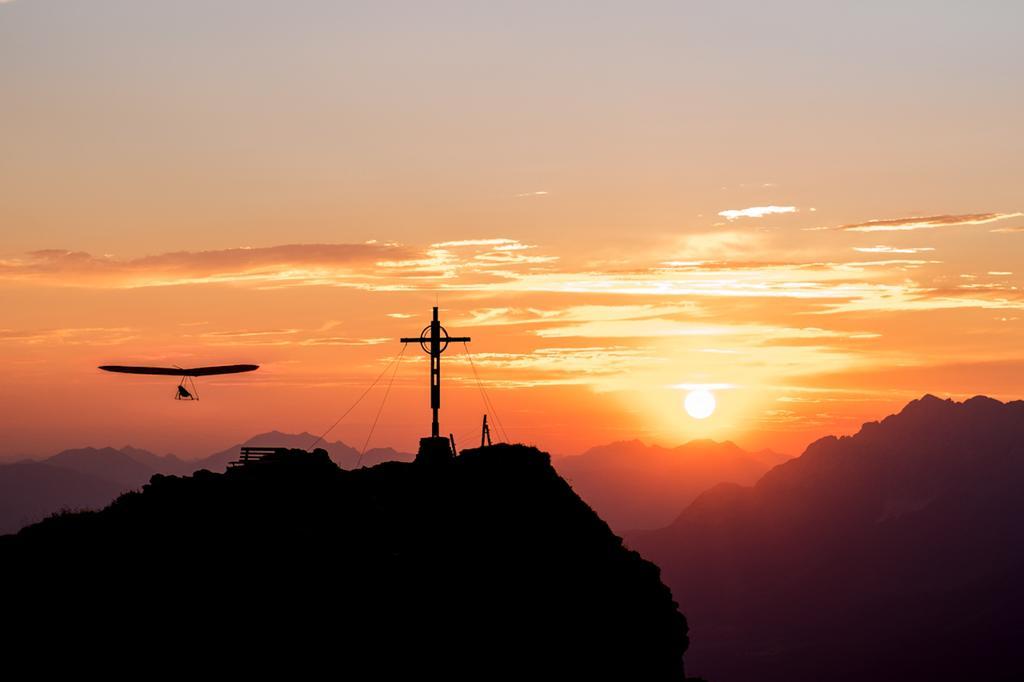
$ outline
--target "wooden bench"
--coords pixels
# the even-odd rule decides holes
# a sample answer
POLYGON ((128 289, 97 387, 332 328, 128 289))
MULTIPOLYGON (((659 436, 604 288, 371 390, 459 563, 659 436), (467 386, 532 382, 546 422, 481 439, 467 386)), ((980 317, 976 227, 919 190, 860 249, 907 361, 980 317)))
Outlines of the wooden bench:
POLYGON ((289 452, 289 448, 279 447, 270 447, 242 446, 239 459, 228 463, 228 467, 237 467, 259 462, 265 457, 272 455, 282 455, 289 452))

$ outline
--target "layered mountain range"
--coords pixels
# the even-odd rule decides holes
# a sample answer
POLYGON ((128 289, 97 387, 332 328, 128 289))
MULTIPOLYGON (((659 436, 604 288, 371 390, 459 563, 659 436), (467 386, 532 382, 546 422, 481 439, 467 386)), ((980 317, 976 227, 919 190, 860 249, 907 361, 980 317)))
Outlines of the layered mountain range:
POLYGON ((722 482, 751 485, 771 468, 787 460, 788 456, 768 450, 749 452, 728 441, 695 440, 674 448, 645 444, 637 439, 593 448, 579 455, 554 459, 554 465, 586 502, 598 511, 614 530, 620 533, 637 529, 652 529, 667 525, 702 492, 722 482))
POLYGON ((810 445, 801 456, 774 468, 752 486, 720 484, 701 495, 666 529, 627 535, 629 544, 658 565, 694 629, 690 661, 692 671, 718 682, 781 680, 980 680, 1017 679, 1024 664, 1019 638, 1024 614, 1024 401, 1005 403, 981 396, 959 403, 928 395, 881 421, 866 423, 855 436, 824 438, 810 445))
MULTIPOLYGON (((853 436, 821 438, 793 460, 771 452, 747 453, 732 444, 697 441, 673 449, 634 442, 615 443, 554 462, 578 494, 617 530, 665 524, 663 528, 626 533, 627 545, 657 564, 694 629, 687 670, 719 682, 790 680, 1016 679, 1024 660, 1017 638, 1024 616, 1024 401, 1004 403, 983 396, 957 403, 927 395, 881 421, 867 423, 853 436)), ((60 499, 63 506, 100 507, 123 490, 142 487, 156 471, 184 474, 197 469, 221 470, 237 454, 237 446, 193 463, 130 448, 68 451, 42 462, 21 462, 0 467, 0 513, 19 508, 43 516, 41 498, 60 499)), ((404 512, 415 514, 416 504, 440 506, 460 525, 491 501, 465 497, 453 507, 443 500, 447 490, 426 477, 412 490, 404 473, 385 477, 395 490, 386 493, 373 482, 364 507, 338 498, 367 533, 376 527, 381 495, 408 494, 415 504, 404 512)), ((165 490, 187 522, 201 523, 190 503, 196 495, 235 494, 231 476, 216 484, 203 472, 185 484, 157 475, 142 497, 160 505, 165 490)), ((321 457, 330 469, 376 481, 394 463, 353 471, 359 453, 341 443, 331 443, 321 457)), ((273 513, 240 503, 237 522, 243 533, 263 533, 296 493, 288 487, 282 502, 272 505, 273 513), (248 512, 260 511, 254 526, 248 512)), ((307 447, 313 437, 270 433, 251 440, 250 444, 307 447)), ((514 506, 539 494, 536 488, 503 481, 498 487, 514 506)), ((42 525, 64 533, 87 519, 109 517, 109 510, 99 516, 63 514, 42 525)), ((363 464, 412 456, 385 450, 368 452, 363 464)), ((485 466, 484 488, 511 472, 500 466, 485 466)), ((240 532, 221 518, 222 538, 240 532)), ((518 537, 515 523, 509 521, 507 541, 518 537)), ((352 494, 347 482, 334 492, 352 494)), ((276 490, 265 480, 261 492, 276 490)))
MULTIPOLYGON (((121 493, 140 488, 155 474, 182 475, 205 469, 214 472, 223 472, 230 461, 237 459, 241 446, 273 446, 291 448, 309 448, 318 438, 310 433, 290 434, 272 431, 257 435, 244 442, 200 459, 184 460, 172 454, 160 455, 133 446, 96 448, 90 447, 66 450, 42 460, 23 460, 0 465, 0 535, 10 533, 63 509, 95 509, 106 505, 121 493)), ((348 469, 361 465, 370 466, 386 461, 411 461, 414 455, 389 448, 374 448, 367 450, 361 459, 357 449, 339 441, 318 443, 338 466, 348 469)))
MULTIPOLYGON (((770 451, 746 452, 730 442, 694 441, 673 449, 633 440, 593 448, 580 455, 554 458, 554 466, 617 533, 640 528, 656 528, 666 525, 701 492, 720 482, 751 484, 774 465, 788 458, 770 451)), ((271 430, 201 459, 184 460, 172 454, 160 455, 133 446, 70 449, 42 460, 25 460, 0 466, 0 534, 11 533, 60 509, 94 509, 109 503, 120 493, 142 487, 154 474, 183 475, 204 469, 222 473, 229 462, 238 458, 240 446, 270 446, 305 449, 318 440, 310 433, 289 434, 271 430)), ((391 461, 411 461, 414 455, 389 448, 371 448, 360 458, 358 449, 339 441, 317 443, 341 469, 350 469, 391 461)))

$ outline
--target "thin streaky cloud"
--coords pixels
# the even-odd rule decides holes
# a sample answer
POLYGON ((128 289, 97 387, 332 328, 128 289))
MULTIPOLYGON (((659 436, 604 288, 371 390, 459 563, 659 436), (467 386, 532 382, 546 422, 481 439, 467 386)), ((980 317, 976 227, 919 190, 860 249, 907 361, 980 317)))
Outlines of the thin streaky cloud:
POLYGON ((473 246, 503 246, 516 245, 520 243, 518 240, 505 238, 489 238, 487 239, 472 239, 451 241, 439 242, 430 245, 434 248, 447 248, 473 246))
POLYGON ((779 214, 796 213, 798 209, 794 206, 782 206, 771 205, 767 206, 759 206, 740 209, 729 209, 718 212, 718 215, 730 221, 732 221, 742 218, 759 218, 773 214, 779 214))
MULTIPOLYGON (((518 257, 524 251, 498 251, 494 248, 516 240, 483 239, 458 242, 464 248, 450 249, 365 244, 307 245, 161 254, 132 259, 117 259, 61 250, 36 252, 24 258, 0 261, 0 282, 32 282, 40 285, 116 289, 193 285, 212 285, 275 289, 309 286, 341 287, 384 292, 439 290, 477 296, 493 295, 512 296, 547 294, 587 296, 687 297, 690 303, 715 299, 784 299, 807 302, 809 313, 879 310, 885 311, 975 307, 1024 309, 1021 291, 979 289, 969 297, 933 290, 907 275, 912 271, 924 272, 941 261, 907 258, 887 258, 906 254, 881 254, 881 258, 863 261, 794 260, 758 261, 732 247, 713 260, 661 260, 665 254, 658 252, 656 262, 623 268, 589 268, 561 262, 556 255, 518 257)), ((694 244, 686 242, 682 255, 689 256, 694 244)))
POLYGON ((31 280, 74 286, 156 286, 197 283, 311 279, 326 275, 342 276, 346 273, 365 270, 383 258, 408 259, 418 252, 404 247, 357 244, 292 244, 259 248, 243 247, 211 251, 183 251, 126 259, 107 256, 97 257, 85 252, 54 249, 31 252, 22 258, 0 259, 0 280, 31 280))
POLYGON ((660 317, 658 318, 582 321, 563 324, 558 322, 534 331, 535 336, 547 339, 554 338, 646 339, 665 338, 718 338, 737 337, 747 339, 757 339, 761 344, 782 340, 821 340, 850 338, 865 339, 877 338, 877 334, 869 332, 848 332, 817 327, 790 327, 767 323, 735 323, 697 322, 660 317))
POLYGON ((395 340, 390 337, 356 338, 343 337, 320 337, 302 340, 299 345, 304 346, 370 346, 381 345, 395 340))
POLYGON ((302 330, 291 328, 278 329, 256 330, 251 329, 233 330, 213 331, 202 334, 203 337, 216 338, 227 338, 238 337, 238 338, 271 336, 290 335, 299 333, 302 330))
POLYGON ((67 346, 78 345, 94 346, 109 345, 117 345, 138 338, 139 330, 131 327, 83 327, 75 328, 38 329, 32 330, 0 329, 0 344, 55 345, 67 346))
POLYGON ((904 247, 902 248, 880 245, 869 247, 853 247, 853 250, 864 253, 908 254, 913 254, 918 253, 935 251, 934 247, 904 247))
POLYGON ((891 219, 874 219, 858 223, 843 225, 837 229, 844 231, 861 232, 909 231, 950 226, 973 225, 985 224, 1023 215, 1020 211, 1013 213, 985 213, 950 215, 919 216, 891 219))

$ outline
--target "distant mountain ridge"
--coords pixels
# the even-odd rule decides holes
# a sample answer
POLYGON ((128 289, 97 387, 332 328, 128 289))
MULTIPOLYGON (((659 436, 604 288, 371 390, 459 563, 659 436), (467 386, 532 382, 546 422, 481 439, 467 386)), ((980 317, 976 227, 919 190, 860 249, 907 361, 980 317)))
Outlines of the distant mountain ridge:
POLYGON ((0 465, 0 535, 17 532, 21 528, 64 508, 77 509, 96 509, 108 503, 125 489, 121 484, 72 469, 29 460, 0 465))
MULTIPOLYGON (((293 434, 271 431, 254 436, 246 441, 203 458, 192 460, 183 460, 172 454, 160 455, 128 445, 120 448, 109 447, 88 447, 65 450, 40 461, 22 460, 0 465, 0 534, 12 533, 53 513, 65 509, 94 509, 109 503, 120 493, 141 488, 154 474, 185 475, 204 469, 214 472, 223 472, 230 461, 237 459, 242 446, 274 446, 290 448, 309 448, 318 438, 310 433, 293 434)), ((360 459, 358 450, 340 441, 318 443, 337 465, 345 469, 374 465, 386 461, 412 461, 414 455, 397 451, 392 448, 371 448, 360 459)))
MULTIPOLYGON (((750 453, 728 442, 698 440, 670 449, 633 440, 594 447, 580 455, 556 458, 555 467, 617 532, 663 526, 678 515, 699 493, 720 482, 752 483, 772 466, 789 458, 769 450, 750 453)), ((310 433, 289 434, 274 430, 257 435, 201 459, 185 460, 171 454, 160 455, 134 446, 69 449, 41 461, 54 469, 35 469, 30 476, 24 467, 14 468, 0 464, 0 486, 20 488, 21 494, 0 505, 0 534, 9 533, 61 509, 92 508, 112 500, 118 493, 142 487, 154 474, 187 475, 202 469, 222 473, 230 462, 238 458, 241 446, 269 446, 308 449, 318 438, 310 433), (44 483, 47 473, 60 467, 81 474, 81 492, 72 494, 66 475, 62 475, 63 485, 44 483)), ((415 456, 389 447, 369 449, 361 458, 357 449, 340 441, 317 442, 342 469, 373 466, 386 461, 411 461, 415 456)))
POLYGON ((236 460, 241 446, 271 446, 304 449, 309 449, 314 445, 327 451, 331 460, 344 469, 353 469, 359 466, 372 466, 385 461, 413 461, 415 454, 400 452, 390 447, 378 448, 370 448, 360 457, 359 450, 340 441, 322 441, 316 436, 307 432, 296 434, 289 434, 277 431, 271 431, 254 436, 243 443, 239 443, 219 452, 194 462, 195 470, 203 468, 216 472, 223 471, 229 461, 236 460))
POLYGON ((729 441, 695 440, 673 448, 645 444, 639 440, 630 440, 592 448, 580 455, 564 457, 554 460, 555 467, 587 502, 601 513, 603 518, 618 532, 664 526, 675 518, 701 493, 715 485, 724 482, 751 485, 771 468, 788 460, 788 456, 768 450, 748 452, 729 441))
MULTIPOLYGON (((100 448, 87 447, 78 449, 66 450, 44 460, 44 463, 69 469, 105 479, 127 488, 135 488, 147 482, 152 475, 159 472, 149 462, 156 464, 157 455, 129 447, 127 452, 110 447, 100 448)), ((178 459, 166 473, 179 473, 178 459)))
POLYGON ((1016 679, 1024 663, 1018 637, 1024 622, 1024 404, 977 397, 960 403, 927 395, 880 422, 867 423, 853 436, 818 439, 799 457, 770 470, 752 488, 724 483, 700 495, 668 528, 628 535, 630 545, 658 564, 696 633, 690 657, 693 672, 720 682, 791 680, 1016 679))

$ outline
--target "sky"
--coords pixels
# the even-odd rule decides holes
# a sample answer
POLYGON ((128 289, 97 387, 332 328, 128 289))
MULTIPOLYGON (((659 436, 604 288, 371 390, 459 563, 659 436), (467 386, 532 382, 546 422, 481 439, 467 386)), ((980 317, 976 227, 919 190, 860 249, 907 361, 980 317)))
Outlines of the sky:
POLYGON ((0 457, 39 456, 72 446, 128 445, 197 457, 269 429, 321 434, 381 375, 379 383, 329 435, 355 446, 412 448, 429 430, 427 356, 397 339, 419 334, 436 304, 450 333, 473 339, 443 356, 442 430, 465 446, 478 439, 484 388, 506 437, 566 455, 609 441, 637 438, 670 446, 701 437, 797 454, 818 436, 851 433, 925 393, 959 399, 982 393, 1006 400, 1024 396, 1024 173, 1023 4, 1016 2, 462 2, 7 0, 0 3, 0 346, 6 372, 0 387, 0 457), (102 374, 98 364, 206 365, 237 362, 261 364, 257 373, 202 380, 197 403, 173 402, 174 380, 102 374), (711 389, 718 408, 707 420, 691 419, 682 408, 689 390, 711 389))

